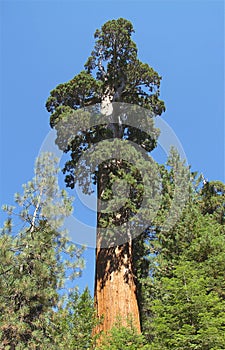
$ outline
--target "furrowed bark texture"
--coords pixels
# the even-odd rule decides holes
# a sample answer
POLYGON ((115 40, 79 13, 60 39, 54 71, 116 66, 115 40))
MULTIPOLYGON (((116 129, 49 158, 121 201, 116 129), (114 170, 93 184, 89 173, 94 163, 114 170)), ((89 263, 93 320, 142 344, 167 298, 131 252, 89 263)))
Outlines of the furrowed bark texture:
POLYGON ((126 325, 126 319, 132 317, 134 324, 140 333, 140 322, 136 291, 136 286, 132 270, 132 264, 130 252, 130 243, 125 244, 120 246, 108 248, 96 248, 96 268, 95 291, 95 307, 99 318, 103 315, 104 317, 102 325, 98 326, 97 333, 101 331, 106 332, 110 330, 117 319, 120 315, 122 319, 122 324, 126 325))
MULTIPOLYGON (((132 256, 132 242, 128 233, 127 236, 127 242, 125 238, 124 245, 102 248, 102 238, 101 229, 98 224, 97 228, 96 261, 95 284, 95 290, 94 297, 96 313, 99 318, 103 317, 103 322, 95 329, 94 333, 105 332, 109 331, 117 320, 118 317, 121 317, 122 325, 127 326, 127 319, 132 318, 133 323, 139 333, 140 331, 140 320, 137 296, 137 292, 135 279, 133 271, 132 256)), ((99 222, 101 215, 101 209, 98 201, 98 216, 97 221, 99 222)), ((98 186, 98 191, 101 195, 102 189, 103 191, 101 182, 98 186)))

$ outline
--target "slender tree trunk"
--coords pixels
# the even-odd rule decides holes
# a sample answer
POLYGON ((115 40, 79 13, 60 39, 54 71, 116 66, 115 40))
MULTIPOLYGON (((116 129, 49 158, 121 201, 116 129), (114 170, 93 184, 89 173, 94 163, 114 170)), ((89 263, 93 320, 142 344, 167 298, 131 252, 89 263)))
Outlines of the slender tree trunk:
MULTIPOLYGON (((102 331, 106 332, 110 330, 116 321, 118 316, 121 317, 122 324, 127 325, 126 321, 131 317, 138 332, 140 332, 140 321, 138 304, 137 299, 137 293, 132 261, 132 242, 128 233, 127 236, 127 242, 119 246, 102 248, 102 240, 101 229, 97 224, 96 266, 95 277, 95 295, 94 293, 95 307, 98 318, 104 317, 101 325, 97 327, 94 333, 98 333, 102 331)), ((101 195, 103 188, 101 181, 98 182, 98 198, 101 198, 101 195)), ((98 224, 101 217, 101 209, 98 201, 98 224)))

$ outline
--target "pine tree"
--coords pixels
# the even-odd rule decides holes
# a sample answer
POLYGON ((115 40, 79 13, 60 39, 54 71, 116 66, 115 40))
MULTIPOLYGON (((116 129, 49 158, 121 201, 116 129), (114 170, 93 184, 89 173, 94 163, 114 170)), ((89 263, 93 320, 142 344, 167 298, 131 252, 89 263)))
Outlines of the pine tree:
POLYGON ((5 206, 4 208, 8 213, 8 218, 0 236, 0 285, 1 289, 0 302, 0 347, 6 349, 38 349, 55 348, 55 340, 53 336, 54 322, 53 322, 64 286, 66 277, 74 278, 79 275, 83 264, 81 257, 82 249, 69 242, 66 234, 62 229, 64 218, 71 213, 72 208, 70 199, 64 190, 60 191, 57 184, 57 161, 49 154, 44 154, 37 159, 34 179, 23 186, 23 195, 15 194, 16 207, 5 206))
MULTIPOLYGON (((159 98, 161 77, 147 64, 142 63, 138 58, 136 44, 132 41, 131 36, 134 31, 131 23, 122 18, 105 22, 100 30, 95 31, 95 47, 85 65, 85 70, 66 83, 58 85, 51 93, 46 105, 47 109, 51 114, 50 123, 57 131, 57 137, 56 142, 63 151, 70 152, 71 159, 66 162, 64 170, 66 174, 65 180, 68 187, 74 188, 76 181, 81 185, 85 193, 89 193, 92 180, 97 185, 98 203, 95 290, 95 305, 98 317, 104 316, 103 324, 98 330, 108 331, 113 325, 119 315, 124 316, 124 320, 132 314, 138 331, 140 332, 140 321, 138 305, 136 280, 134 272, 132 234, 137 229, 134 222, 122 229, 122 225, 135 215, 142 202, 144 190, 140 171, 146 168, 146 159, 151 166, 151 170, 148 174, 150 185, 149 201, 152 194, 156 192, 158 171, 148 155, 142 162, 134 147, 127 152, 133 159, 133 166, 126 161, 120 148, 119 140, 126 142, 131 141, 142 148, 147 153, 154 149, 159 131, 154 128, 153 115, 161 115, 165 108, 164 103, 159 98), (130 197, 120 195, 112 199, 112 188, 117 179, 125 179, 131 187, 130 197), (86 162, 78 163, 86 150, 90 150, 90 156, 92 160, 99 159, 104 155, 104 161, 91 168, 86 162), (121 210, 113 210, 114 204, 124 203, 124 198, 128 200, 121 210), (145 132, 145 118, 152 132, 145 132), (107 200, 111 200, 106 211, 102 203, 107 200), (118 142, 111 143, 111 148, 104 141, 110 139, 118 142), (135 118, 135 124, 143 128, 135 127, 128 121, 135 118), (127 104, 134 105, 130 116, 127 104), (141 112, 135 106, 145 107, 141 112), (101 144, 100 150, 97 146, 100 140, 101 144), (94 154, 91 148, 94 144, 94 154), (90 122, 95 119, 95 124, 90 122)), ((151 203, 150 207, 153 214, 156 207, 151 203)))

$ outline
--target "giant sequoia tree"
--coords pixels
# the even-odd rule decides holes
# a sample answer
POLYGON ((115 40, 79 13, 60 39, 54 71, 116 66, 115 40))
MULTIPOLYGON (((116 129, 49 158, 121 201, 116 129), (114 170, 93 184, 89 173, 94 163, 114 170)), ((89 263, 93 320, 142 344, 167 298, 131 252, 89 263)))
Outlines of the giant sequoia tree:
MULTIPOLYGON (((121 315, 126 318, 132 316, 138 331, 140 331, 140 323, 137 296, 136 277, 134 273, 134 264, 132 260, 133 248, 132 238, 137 227, 135 216, 143 201, 145 189, 143 183, 142 171, 146 165, 146 160, 150 162, 153 176, 149 195, 155 191, 157 172, 148 154, 156 145, 158 130, 154 128, 153 116, 162 114, 165 109, 164 104, 159 98, 161 77, 147 64, 143 63, 138 59, 136 44, 132 41, 131 36, 134 31, 131 22, 122 18, 109 21, 103 25, 101 29, 95 32, 95 47, 85 65, 85 70, 80 73, 68 82, 59 85, 51 92, 46 104, 47 110, 51 113, 50 125, 57 130, 57 144, 64 151, 70 153, 70 159, 66 163, 64 169, 66 185, 73 189, 77 181, 82 187, 84 192, 88 192, 92 183, 97 184, 98 205, 95 292, 95 304, 98 317, 104 315, 103 330, 109 330, 113 325, 117 316, 121 315), (119 153, 120 145, 119 140, 133 143, 144 150, 143 162, 139 158, 135 148, 127 150, 133 163, 124 159, 124 152, 119 153), (100 158, 104 151, 104 161, 96 163, 94 167, 88 168, 87 162, 79 162, 84 153, 89 150, 91 155, 92 145, 96 146, 92 159, 100 158), (118 179, 124 179, 130 186, 129 196, 123 193, 123 187, 120 183, 120 196, 113 196, 113 187, 118 179), (140 127, 146 117, 151 128, 151 133, 145 132, 144 124, 140 127), (131 117, 126 104, 145 108, 142 110, 133 108, 131 117), (95 117, 98 122, 90 122, 90 115, 95 117), (103 141, 111 139, 111 148, 103 141), (112 206, 121 199, 122 206, 112 206), (104 210, 107 199, 109 203, 108 210, 104 210), (135 123, 129 122, 129 118, 135 119, 135 123), (118 140, 116 147, 112 140, 118 140), (101 148, 96 147, 101 141, 101 148), (116 152, 112 152, 114 146, 116 152)), ((150 204, 151 210, 154 211, 154 205, 150 204)))

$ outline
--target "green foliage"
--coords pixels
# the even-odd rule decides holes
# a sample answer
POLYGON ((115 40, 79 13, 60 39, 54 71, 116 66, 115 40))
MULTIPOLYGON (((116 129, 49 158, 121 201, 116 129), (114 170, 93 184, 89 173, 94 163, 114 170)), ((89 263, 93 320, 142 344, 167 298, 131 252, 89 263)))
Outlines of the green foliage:
POLYGON ((57 308, 60 300, 59 293, 65 286, 66 277, 73 279, 80 274, 83 264, 81 257, 83 249, 70 243, 65 232, 61 229, 65 216, 71 213, 71 200, 64 191, 60 191, 57 184, 57 161, 50 154, 44 154, 37 161, 35 169, 35 178, 25 186, 23 195, 16 194, 15 199, 17 207, 4 206, 9 216, 0 235, 0 285, 1 289, 0 302, 0 342, 1 346, 19 349, 43 349, 53 346, 54 340, 51 333, 52 323, 55 312, 53 308, 57 308), (13 225, 13 214, 15 214, 15 224, 13 225))
MULTIPOLYGON (((50 123, 57 131, 57 145, 65 152, 70 152, 71 160, 67 161, 64 168, 66 186, 73 188, 77 179, 74 175, 74 170, 77 166, 80 158, 86 150, 90 149, 91 145, 108 138, 118 138, 132 141, 140 145, 148 152, 155 148, 158 133, 153 124, 152 115, 161 115, 165 108, 163 101, 159 100, 161 77, 148 65, 138 61, 136 44, 132 41, 131 36, 134 31, 131 22, 122 18, 106 22, 101 29, 96 31, 95 36, 96 41, 94 49, 85 66, 86 70, 80 73, 67 83, 60 84, 52 91, 45 105, 50 114, 50 123), (126 108, 120 111, 114 103, 112 115, 103 115, 101 125, 91 124, 86 126, 88 117, 86 111, 87 110, 96 123, 101 115, 101 106, 108 100, 112 102, 123 102, 143 107, 149 111, 143 117, 143 113, 132 111, 135 116, 136 129, 129 121, 126 108), (152 133, 144 133, 145 128, 140 129, 145 118, 148 118, 152 133), (73 138, 68 139, 65 135, 69 131, 73 138), (93 109, 86 109, 92 105, 93 109), (76 115, 77 110, 82 111, 76 115)), ((91 182, 90 176, 85 176, 85 169, 79 164, 83 171, 83 179, 79 183, 86 192, 86 181, 91 182)), ((92 169, 95 183, 97 173, 96 169, 92 169)))
POLYGON ((68 82, 63 84, 59 84, 55 89, 51 91, 51 95, 46 103, 46 107, 48 112, 52 113, 50 122, 51 128, 60 121, 60 118, 65 112, 70 113, 74 110, 87 106, 91 103, 96 103, 100 102, 100 91, 101 83, 97 81, 86 71, 82 71, 76 76, 68 82))
POLYGON ((101 345, 97 346, 95 350, 128 350, 149 349, 149 348, 145 343, 144 337, 140 334, 138 334, 135 326, 133 325, 132 320, 128 320, 126 326, 122 325, 121 319, 118 319, 118 320, 112 328, 109 333, 102 335, 101 345))
POLYGON ((140 105, 153 111, 155 114, 160 115, 165 109, 164 103, 158 99, 160 83, 161 78, 152 68, 138 60, 137 55, 137 49, 136 44, 132 41, 131 36, 134 30, 131 22, 120 17, 119 19, 106 22, 101 29, 95 32, 96 43, 94 49, 85 66, 90 73, 97 68, 96 79, 102 81, 103 95, 108 89, 114 93, 113 102, 125 102, 140 105))
POLYGON ((170 232, 161 232, 157 237, 156 243, 152 242, 158 252, 151 260, 151 275, 145 281, 143 331, 152 349, 201 349, 205 350, 212 349, 223 349, 225 342, 225 303, 224 298, 225 286, 224 282, 225 260, 225 245, 224 226, 218 223, 213 215, 202 215, 199 194, 193 194, 180 219, 170 232))
POLYGON ((93 304, 93 300, 90 295, 89 291, 86 287, 82 294, 75 290, 69 295, 54 315, 54 328, 52 328, 52 337, 54 340, 56 349, 80 350, 81 349, 92 349, 95 344, 97 336, 93 336, 92 333, 93 329, 99 322, 95 316, 95 312, 93 304))
POLYGON ((200 193, 201 197, 200 202, 200 206, 203 213, 203 214, 207 214, 207 213, 214 216, 219 223, 224 224, 225 222, 225 185, 220 181, 212 181, 210 182, 206 182, 202 189, 200 193))
MULTIPOLYGON (((188 231, 182 235, 175 231, 176 225, 182 225, 183 212, 187 211, 188 205, 191 200, 193 191, 190 180, 191 176, 189 168, 181 161, 177 152, 172 148, 166 166, 159 166, 161 181, 161 189, 160 206, 157 211, 157 214, 152 221, 152 225, 147 228, 142 234, 133 240, 133 258, 134 270, 136 278, 138 300, 141 319, 141 326, 144 331, 149 328, 148 321, 151 317, 149 307, 153 296, 153 292, 149 283, 150 275, 156 271, 156 266, 160 266, 160 268, 169 271, 174 259, 180 254, 180 250, 185 248, 188 244, 189 240, 189 233, 188 226, 184 225, 181 229, 188 231)), ((192 213, 193 221, 194 223, 194 213, 192 213)))
POLYGON ((153 301, 152 308, 154 315, 151 329, 154 336, 153 344, 170 349, 188 349, 192 348, 199 349, 221 349, 225 341, 224 333, 225 309, 225 303, 215 291, 211 290, 211 280, 203 269, 197 264, 190 263, 190 261, 180 263, 173 271, 173 277, 169 278, 162 278, 159 285, 160 291, 160 296, 153 301))
POLYGON ((139 105, 152 110, 155 114, 160 115, 165 109, 164 103, 158 99, 161 77, 150 67, 137 59, 137 51, 136 44, 132 41, 131 36, 134 31, 131 22, 120 17, 118 20, 112 20, 105 23, 100 30, 95 31, 96 43, 94 49, 85 66, 86 70, 80 73, 67 83, 60 84, 52 91, 50 96, 47 101, 46 106, 47 110, 51 113, 51 126, 54 126, 58 121, 57 119, 64 110, 61 106, 66 106, 75 109, 101 102, 109 89, 112 96, 112 102, 125 102, 139 105), (96 77, 91 76, 91 72, 96 72, 96 77))

